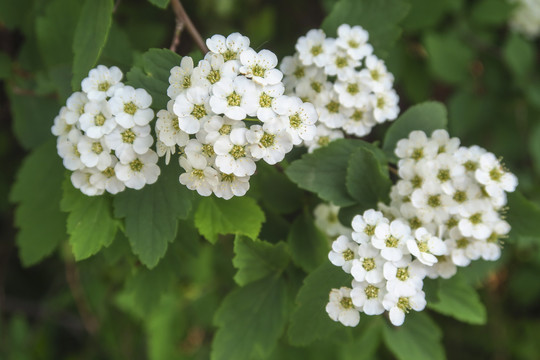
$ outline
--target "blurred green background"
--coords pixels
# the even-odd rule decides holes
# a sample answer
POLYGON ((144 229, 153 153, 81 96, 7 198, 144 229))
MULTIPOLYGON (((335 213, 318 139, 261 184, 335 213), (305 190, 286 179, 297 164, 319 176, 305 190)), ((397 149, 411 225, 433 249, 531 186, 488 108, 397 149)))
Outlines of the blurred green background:
MULTIPOLYGON (((195 229, 187 223, 161 263, 152 271, 144 270, 130 252, 126 241, 117 241, 98 255, 75 264, 66 241, 62 249, 35 266, 24 268, 18 260, 13 221, 14 205, 9 202, 10 189, 22 160, 30 149, 52 137, 49 131, 54 117, 71 92, 71 44, 82 2, 71 0, 1 0, 0 5, 0 210, 1 217, 0 266, 0 359, 208 359, 214 328, 212 318, 221 300, 233 288, 232 241, 222 241, 213 246, 199 239, 195 229)), ((421 101, 439 100, 448 106, 450 134, 460 137, 465 146, 477 144, 502 157, 507 167, 519 177, 521 191, 533 202, 540 202, 540 102, 539 41, 530 39, 510 30, 507 23, 514 6, 503 0, 408 0, 411 9, 401 24, 403 33, 385 59, 390 70, 394 73, 402 110, 421 101)), ((433 316, 444 332, 443 340, 448 359, 540 359, 540 230, 538 236, 522 237, 506 245, 503 258, 495 263, 479 263, 464 272, 467 279, 479 287, 488 313, 488 323, 483 326, 468 325, 440 315, 433 316)), ((335 0, 192 0, 182 3, 203 37, 238 31, 251 38, 252 48, 269 48, 281 58, 293 53, 296 39, 312 28, 318 28, 335 4, 335 0)), ((170 8, 163 10, 144 0, 118 0, 113 23, 100 63, 119 66, 125 74, 148 48, 169 48, 175 28, 175 18, 170 8)), ((321 343, 303 351, 284 344, 274 355, 275 359, 295 358, 336 359, 335 344, 321 343)), ((183 56, 197 49, 185 31, 177 51, 183 56)), ((268 220, 263 231, 275 237, 281 236, 278 220, 268 220)), ((372 357, 384 359, 393 357, 383 346, 372 357)), ((370 139, 378 139, 388 125, 378 127, 370 139)))

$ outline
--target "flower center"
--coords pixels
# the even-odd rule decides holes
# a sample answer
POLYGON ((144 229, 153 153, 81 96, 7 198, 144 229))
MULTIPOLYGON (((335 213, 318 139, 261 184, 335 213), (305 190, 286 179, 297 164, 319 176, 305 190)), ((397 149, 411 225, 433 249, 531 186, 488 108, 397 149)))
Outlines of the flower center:
POLYGON ((420 160, 424 155, 423 148, 421 147, 419 148, 414 148, 412 153, 411 158, 416 161, 420 160))
POLYGON ((289 115, 289 120, 291 128, 296 129, 300 127, 302 123, 302 121, 298 113, 295 114, 290 116, 289 115))
POLYGON ((267 148, 275 144, 275 135, 271 134, 265 133, 261 138, 260 142, 263 146, 267 148))
POLYGON ((205 156, 210 157, 212 157, 215 153, 212 145, 210 144, 203 144, 202 147, 202 152, 205 156))
POLYGON ((272 97, 267 94, 263 92, 260 97, 259 102, 260 107, 267 108, 267 107, 271 107, 272 103, 272 97))
POLYGON ((224 58, 225 61, 233 60, 236 59, 237 55, 237 53, 231 50, 228 50, 222 54, 224 58))
POLYGON ((417 229, 422 226, 422 222, 416 216, 408 220, 409 224, 409 225, 413 230, 417 229))
POLYGON ((73 145, 73 151, 76 156, 79 157, 81 156, 80 152, 78 150, 77 145, 73 145))
POLYGON ((366 224, 366 225, 364 229, 364 233, 369 236, 373 236, 375 232, 375 227, 374 225, 366 224))
POLYGON ((103 152, 103 148, 100 142, 94 142, 92 145, 91 149, 93 153, 99 154, 103 152))
POLYGON ((172 125, 175 131, 180 131, 179 122, 179 120, 177 116, 174 116, 172 119, 172 125))
POLYGON ((396 278, 402 281, 407 281, 405 280, 409 279, 409 274, 408 267, 404 267, 402 268, 398 268, 396 272, 396 278))
POLYGON ((357 94, 359 91, 359 87, 357 83, 351 83, 353 84, 348 84, 347 88, 347 92, 353 95, 357 94))
POLYGON ((500 181, 501 178, 503 174, 499 169, 495 168, 493 168, 489 173, 489 175, 492 180, 497 182, 500 181))
POLYGON ((453 197, 453 200, 459 203, 462 203, 467 200, 467 196, 465 191, 461 191, 460 190, 456 191, 453 197))
POLYGON ((440 169, 438 172, 437 177, 441 182, 445 182, 449 180, 450 180, 450 171, 447 169, 440 169))
POLYGON ((142 169, 144 165, 140 160, 140 159, 136 158, 138 159, 136 159, 129 163, 131 170, 135 172, 140 172, 142 169))
POLYGON ((376 107, 380 109, 381 109, 385 106, 385 102, 386 103, 384 98, 383 97, 379 97, 378 96, 377 101, 376 107))
POLYGON ((329 136, 322 136, 317 140, 317 144, 322 147, 325 146, 327 146, 329 144, 330 140, 329 136))
POLYGON ((461 238, 456 241, 456 247, 460 249, 466 248, 469 245, 470 241, 466 238, 461 238))
POLYGON ((195 177, 199 179, 203 179, 205 177, 204 175, 204 171, 200 169, 193 169, 191 173, 193 177, 195 177))
POLYGON ((376 70, 375 69, 370 71, 370 74, 373 80, 378 81, 380 77, 380 73, 376 70))
POLYGON ((124 112, 130 115, 134 115, 135 114, 137 110, 137 106, 132 102, 130 102, 125 104, 124 105, 124 112))
POLYGON ((103 126, 105 122, 106 119, 104 115, 100 113, 94 117, 94 122, 96 126, 103 126))
POLYGON ((107 91, 110 87, 110 84, 106 81, 105 82, 99 83, 97 89, 98 87, 98 90, 103 92, 107 91))
POLYGON ((421 187, 423 183, 423 178, 418 175, 416 175, 411 179, 411 183, 412 187, 416 189, 421 187))
POLYGON ((242 146, 238 145, 234 145, 232 149, 231 149, 229 153, 232 155, 235 160, 239 159, 240 158, 245 157, 245 148, 242 146))
POLYGON ((195 117, 195 118, 199 120, 202 118, 207 115, 207 113, 204 105, 200 104, 198 105, 194 105, 191 115, 195 117))
POLYGON ((496 232, 492 232, 488 238, 485 240, 489 243, 497 243, 499 236, 496 232))
POLYGON ((222 135, 226 135, 230 134, 231 130, 232 130, 232 126, 227 124, 223 124, 225 125, 222 125, 218 132, 222 135))
POLYGON ((335 61, 335 65, 340 69, 346 67, 348 64, 347 58, 345 57, 337 57, 335 61))
POLYGON ((468 171, 474 171, 478 168, 478 164, 470 159, 463 164, 464 168, 468 171))
POLYGON ((233 183, 236 178, 234 174, 222 174, 222 181, 227 182, 233 183))
POLYGON ((293 74, 295 77, 299 79, 305 76, 305 71, 304 67, 300 66, 296 68, 293 74))
POLYGON ((313 82, 311 83, 311 87, 316 93, 320 93, 322 89, 322 84, 319 82, 313 82))
POLYGON ((364 258, 362 262, 362 266, 366 271, 370 271, 374 269, 375 269, 376 265, 374 259, 372 258, 364 258))
POLYGON ((418 247, 420 252, 424 252, 425 253, 429 252, 429 250, 428 246, 427 241, 421 241, 417 243, 418 247))
POLYGON ((447 226, 449 230, 450 229, 458 225, 458 221, 455 217, 450 217, 446 223, 446 227, 447 226))
POLYGON ((102 174, 106 176, 108 178, 110 178, 115 175, 115 173, 114 168, 110 167, 106 168, 103 172, 102 170, 102 174))
POLYGON ((397 248, 399 241, 399 240, 392 235, 391 235, 386 238, 385 243, 386 247, 391 248, 397 248))
POLYGON ((329 113, 338 113, 339 111, 340 106, 339 102, 334 101, 330 101, 325 107, 326 107, 329 113))
POLYGON ((354 306, 351 298, 349 297, 343 297, 340 301, 340 305, 345 309, 352 309, 354 306))
POLYGON ((190 87, 191 87, 191 76, 188 75, 183 78, 182 85, 183 88, 186 89, 190 87))
POLYGON ((475 213, 469 217, 469 221, 473 224, 476 225, 482 222, 482 214, 480 213, 475 213))
POLYGON ((122 140, 124 143, 133 144, 134 141, 136 137, 134 132, 130 129, 128 129, 121 133, 122 139, 122 140))
POLYGON ((257 64, 253 66, 251 70, 253 75, 259 77, 264 77, 265 75, 266 69, 262 67, 258 64, 257 64))
POLYGON ((349 40, 348 43, 349 47, 353 48, 357 48, 359 47, 359 43, 353 40, 349 40))
POLYGON ((370 299, 378 298, 379 290, 380 289, 375 286, 370 284, 365 289, 365 293, 367 298, 370 299))
POLYGON ((404 297, 400 297, 398 300, 397 304, 396 304, 398 308, 404 312, 404 313, 408 313, 411 308, 409 301, 409 298, 404 297))
POLYGON ((446 152, 446 147, 444 145, 440 145, 442 146, 439 146, 438 150, 438 154, 440 154, 446 152))
POLYGON ((240 106, 241 102, 241 96, 235 92, 233 92, 226 98, 227 100, 228 106, 240 106))
POLYGON ((428 197, 427 201, 427 205, 434 208, 437 207, 441 206, 440 195, 432 195, 428 197))
POLYGON ((323 51, 323 49, 321 45, 314 45, 310 50, 311 54, 314 56, 316 56, 322 53, 323 51))
POLYGON ((208 81, 212 84, 214 84, 220 80, 221 78, 220 72, 217 70, 211 70, 208 75, 207 78, 208 81))
POLYGON ((349 261, 354 259, 354 252, 350 249, 348 249, 343 252, 343 257, 345 261, 349 261))

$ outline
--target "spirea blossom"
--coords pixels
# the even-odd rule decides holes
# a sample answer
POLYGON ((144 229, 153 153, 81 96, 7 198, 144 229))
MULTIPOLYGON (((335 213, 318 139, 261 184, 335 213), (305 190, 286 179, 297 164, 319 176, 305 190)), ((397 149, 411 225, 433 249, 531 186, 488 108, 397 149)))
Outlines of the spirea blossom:
POLYGON ((116 67, 108 68, 102 65, 89 71, 89 75, 81 83, 82 91, 71 95, 55 120, 51 131, 57 138, 57 153, 62 157, 64 165, 68 170, 74 171, 71 177, 73 185, 89 196, 101 195, 106 191, 113 194, 123 191, 126 187, 140 189, 146 184, 154 184, 160 173, 160 169, 157 165, 158 155, 150 148, 154 142, 149 123, 154 117, 154 113, 150 106, 153 98, 143 89, 138 89, 122 84, 123 73, 116 67))
POLYGON ((339 316, 346 313, 357 322, 355 314, 377 315, 387 311, 391 323, 396 326, 403 325, 407 313, 411 311, 422 311, 426 305, 423 284, 425 277, 447 279, 455 275, 458 267, 463 267, 480 258, 489 261, 497 260, 501 254, 501 239, 510 232, 510 226, 501 215, 507 202, 506 193, 514 191, 517 185, 517 178, 505 169, 500 160, 479 146, 461 147, 459 139, 450 137, 445 130, 436 130, 429 137, 423 131, 412 131, 408 137, 398 142, 395 151, 398 158, 398 182, 390 190, 390 205, 379 203, 379 210, 370 209, 354 217, 351 224, 353 230, 350 237, 343 233, 333 242, 329 257, 330 261, 352 276, 352 289, 343 288, 332 290, 327 311, 332 319, 348 325, 339 316), (347 300, 341 308, 336 301, 347 296, 351 298, 351 306, 347 300))

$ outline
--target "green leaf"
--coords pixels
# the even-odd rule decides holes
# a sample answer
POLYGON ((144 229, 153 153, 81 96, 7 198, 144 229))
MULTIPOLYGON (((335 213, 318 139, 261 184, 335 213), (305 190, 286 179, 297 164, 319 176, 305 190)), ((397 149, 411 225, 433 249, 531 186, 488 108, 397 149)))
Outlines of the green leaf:
POLYGON ((378 348, 382 340, 382 333, 384 321, 381 317, 361 317, 360 327, 362 327, 367 320, 369 323, 365 328, 361 328, 361 336, 353 342, 350 342, 340 347, 341 352, 344 360, 368 360, 376 358, 375 355, 378 348))
POLYGON ((531 73, 534 67, 535 61, 535 53, 533 44, 529 41, 525 40, 521 35, 512 32, 507 39, 502 50, 504 60, 509 68, 516 78, 520 79, 531 73))
POLYGON ((457 275, 449 279, 442 280, 439 284, 438 295, 439 301, 429 303, 429 308, 445 315, 454 317, 458 320, 472 324, 481 325, 486 323, 486 310, 474 288, 464 280, 461 276, 457 275))
POLYGON ((215 335, 212 345, 211 360, 247 359, 266 358, 276 345, 278 339, 284 331, 288 312, 288 304, 285 281, 275 276, 270 276, 237 289, 228 294, 217 311, 215 317, 214 322, 219 328, 215 335))
POLYGON ((344 272, 340 267, 337 267, 328 262, 326 262, 306 277, 296 299, 296 308, 292 314, 288 332, 289 339, 291 344, 297 346, 304 346, 309 344, 318 339, 323 339, 327 337, 335 331, 342 328, 342 325, 331 320, 325 310, 325 308, 329 300, 329 294, 332 288, 338 288, 345 285, 350 286, 350 276, 344 272))
POLYGON ((11 60, 9 56, 7 54, 0 52, 0 80, 7 79, 10 77, 11 73, 11 60))
POLYGON ((388 52, 401 34, 401 30, 398 26, 399 23, 407 14, 409 7, 407 3, 401 0, 340 0, 335 4, 330 13, 323 22, 321 28, 330 36, 336 35, 337 29, 341 24, 359 25, 369 32, 369 41, 373 46, 377 55, 384 58, 388 52))
POLYGON ((314 270, 324 262, 327 258, 329 250, 329 244, 327 238, 316 228, 312 216, 308 213, 303 213, 295 220, 291 227, 287 240, 289 245, 292 258, 295 263, 308 273, 314 270))
POLYGON ((424 43, 428 56, 429 66, 434 75, 443 81, 452 84, 460 84, 472 80, 469 70, 474 54, 472 50, 464 44, 464 42, 454 33, 441 34, 429 33, 424 38, 424 43))
POLYGON ((35 264, 55 250, 61 240, 67 237, 65 228, 66 220, 65 214, 60 211, 60 202, 62 195, 62 183, 64 176, 64 169, 61 161, 56 152, 56 142, 52 139, 39 147, 26 158, 18 172, 16 181, 11 192, 11 201, 19 204, 15 212, 15 225, 20 229, 16 239, 20 258, 24 266, 29 266, 35 264))
POLYGON ((53 99, 47 97, 43 97, 27 95, 20 95, 8 92, 13 119, 13 128, 16 138, 23 148, 30 150, 36 148, 47 140, 52 137, 50 130, 54 122, 54 118, 58 113, 60 108, 57 102, 53 99))
POLYGON ((284 173, 278 172, 275 167, 264 164, 261 166, 257 165, 257 174, 252 178, 253 184, 252 192, 256 189, 260 194, 260 198, 265 207, 279 214, 289 214, 299 209, 302 204, 302 191, 289 180, 284 173))
POLYGON ((113 0, 85 0, 83 6, 75 32, 72 49, 74 54, 72 88, 79 89, 81 81, 86 77, 90 69, 94 67, 107 40, 108 33, 112 22, 112 13, 114 6, 113 0))
POLYGON ((429 101, 411 107, 400 116, 388 129, 385 135, 383 149, 388 156, 392 156, 395 160, 394 150, 398 141, 409 136, 410 132, 416 130, 423 130, 429 137, 435 129, 445 129, 447 125, 447 112, 445 106, 438 102, 429 101))
POLYGON ((411 6, 411 10, 408 13, 402 24, 404 29, 409 31, 422 30, 435 27, 444 17, 447 13, 451 11, 453 6, 452 4, 453 0, 440 0, 436 1, 428 0, 409 0, 411 6))
POLYGON ((149 2, 158 7, 164 9, 168 6, 169 2, 169 0, 149 0, 149 2))
POLYGON ((249 283, 260 279, 274 273, 279 273, 289 264, 289 257, 286 244, 282 242, 274 244, 259 240, 253 240, 244 236, 236 236, 234 244, 234 250, 235 256, 233 259, 233 264, 238 270, 234 278, 238 285, 243 286, 249 283))
POLYGON ((104 195, 91 197, 82 194, 80 190, 74 188, 68 177, 64 183, 64 192, 60 207, 62 211, 69 213, 67 220, 67 231, 70 236, 69 240, 76 260, 83 260, 95 254, 100 251, 102 247, 107 247, 113 242, 118 228, 119 222, 112 217, 111 203, 109 197, 104 195))
POLYGON ((536 238, 540 238, 540 232, 538 229, 538 225, 540 222, 540 209, 538 205, 530 201, 520 192, 516 190, 516 192, 508 194, 508 212, 506 215, 506 220, 511 226, 511 231, 509 235, 511 239, 531 237, 536 238))
POLYGON ((167 95, 167 89, 169 85, 168 79, 170 75, 170 70, 175 66, 179 66, 181 59, 179 55, 167 49, 149 49, 142 57, 142 67, 138 66, 132 68, 127 74, 127 84, 137 88, 143 88, 149 92, 153 99, 153 103, 152 107, 156 109, 166 109, 167 103, 170 99, 167 95))
POLYGON ((346 180, 347 189, 351 195, 361 207, 363 211, 372 208, 376 208, 379 201, 388 202, 390 188, 392 184, 389 178, 387 168, 382 168, 380 163, 372 152, 364 148, 359 148, 350 156, 348 166, 346 180))
POLYGON ((499 25, 503 24, 507 22, 509 17, 512 13, 513 5, 510 1, 504 0, 483 0, 476 3, 473 7, 471 15, 473 21, 479 24, 488 25, 499 25))
POLYGON ((178 219, 186 219, 192 206, 192 192, 178 182, 177 168, 170 166, 163 166, 161 175, 156 183, 152 185, 146 185, 142 190, 127 190, 115 196, 114 202, 115 216, 125 218, 125 232, 130 242, 133 251, 148 268, 153 268, 164 255, 170 242, 176 238, 178 219))
POLYGON ((320 198, 339 206, 346 206, 354 204, 355 201, 347 191, 346 184, 346 176, 349 157, 358 147, 366 147, 371 150, 377 148, 373 145, 359 140, 340 139, 332 142, 327 146, 316 150, 312 153, 303 155, 301 159, 292 162, 285 172, 288 177, 301 188, 317 193, 320 198))
POLYGON ((400 360, 432 360, 445 359, 444 349, 441 343, 442 333, 440 329, 437 325, 428 315, 423 312, 410 312, 406 317, 404 325, 397 327, 388 324, 383 331, 383 337, 386 345, 391 352, 400 360))
POLYGON ((256 239, 260 231, 262 224, 265 220, 265 215, 253 198, 245 197, 234 197, 229 200, 211 197, 206 197, 201 200, 195 214, 195 224, 199 231, 206 239, 212 243, 216 242, 219 234, 233 234, 246 235, 252 239, 256 239))

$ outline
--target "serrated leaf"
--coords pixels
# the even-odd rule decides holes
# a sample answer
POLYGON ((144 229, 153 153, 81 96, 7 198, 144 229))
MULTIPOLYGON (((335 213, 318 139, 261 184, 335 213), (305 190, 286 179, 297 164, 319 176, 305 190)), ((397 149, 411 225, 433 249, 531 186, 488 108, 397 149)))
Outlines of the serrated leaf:
POLYGON ((506 220, 511 226, 510 238, 513 239, 531 237, 536 238, 540 238, 540 234, 538 230, 538 225, 540 222, 540 208, 537 204, 527 200, 521 192, 517 191, 516 192, 508 194, 508 212, 506 216, 506 220))
POLYGON ((142 57, 142 66, 134 66, 127 74, 127 84, 137 88, 139 87, 143 88, 149 92, 153 99, 152 107, 156 109, 167 109, 167 103, 170 99, 167 95, 167 88, 170 86, 168 81, 170 74, 170 70, 175 66, 179 66, 181 59, 179 55, 167 49, 149 49, 142 57))
POLYGON ((389 192, 392 184, 388 175, 388 171, 386 167, 382 168, 380 162, 373 153, 365 148, 359 148, 350 156, 347 170, 346 181, 347 188, 352 197, 357 201, 361 211, 377 207, 379 201, 387 202, 389 198, 389 192))
POLYGON ((359 338, 340 347, 343 360, 367 360, 374 359, 377 350, 382 340, 382 332, 384 324, 384 320, 379 317, 363 317, 361 320, 360 326, 364 326, 365 322, 368 322, 367 326, 362 329, 361 334, 359 338))
POLYGON ((64 169, 61 161, 56 152, 56 142, 52 139, 39 147, 26 158, 18 172, 16 181, 11 192, 11 201, 18 204, 15 214, 15 224, 19 229, 16 240, 19 251, 19 256, 24 266, 31 266, 53 252, 61 240, 67 237, 65 228, 66 216, 60 210, 60 202, 62 195, 62 184, 64 176, 64 169))
POLYGON ((295 263, 308 273, 316 269, 322 263, 327 260, 329 249, 329 244, 327 239, 315 226, 313 218, 307 213, 303 213, 295 220, 291 227, 287 240, 289 245, 292 258, 295 263))
POLYGON ((472 324, 481 325, 486 323, 486 310, 479 298, 478 294, 475 289, 460 276, 457 275, 449 279, 440 282, 437 294, 439 302, 430 302, 428 307, 436 311, 445 315, 454 317, 458 320, 472 324))
POLYGON ((112 23, 112 14, 114 6, 113 0, 85 0, 75 32, 72 49, 74 54, 72 88, 79 89, 81 81, 86 77, 90 69, 94 67, 107 40, 108 33, 112 23))
POLYGON ((164 9, 168 6, 169 2, 169 0, 149 0, 149 2, 158 7, 164 9))
POLYGON ((252 178, 253 184, 253 190, 257 189, 260 194, 260 199, 265 207, 279 214, 289 214, 299 209, 302 204, 302 191, 286 177, 286 175, 277 171, 275 167, 264 164, 257 166, 257 174, 252 178))
POLYGON ((397 327, 387 324, 383 331, 383 335, 384 341, 389 350, 400 360, 434 360, 445 359, 444 349, 441 343, 442 333, 440 329, 434 321, 426 314, 422 312, 410 312, 406 317, 404 325, 397 327))
POLYGON ((342 328, 342 325, 331 320, 325 310, 325 308, 329 300, 329 294, 332 288, 338 288, 342 286, 350 286, 350 275, 346 274, 340 267, 336 267, 327 261, 306 277, 298 293, 296 300, 296 307, 291 316, 290 324, 288 330, 288 336, 291 344, 297 346, 305 346, 318 339, 323 339, 327 337, 335 331, 342 328))
POLYGON ((329 36, 335 36, 337 29, 341 24, 359 25, 369 32, 369 41, 373 46, 377 55, 384 58, 388 52, 401 34, 401 30, 398 25, 401 20, 406 16, 410 6, 406 2, 399 0, 339 0, 333 7, 331 12, 325 19, 321 27, 329 36))
POLYGON ((275 244, 270 243, 256 239, 254 240, 244 236, 236 236, 234 244, 234 250, 235 256, 233 259, 233 264, 238 270, 234 277, 234 279, 238 285, 243 286, 249 283, 260 279, 269 275, 281 272, 288 265, 289 257, 286 244, 282 242, 275 244))
POLYGON ((80 190, 74 188, 69 179, 66 179, 63 186, 64 190, 63 196, 60 206, 62 211, 69 213, 67 220, 67 231, 70 236, 69 241, 71 245, 74 256, 77 261, 85 259, 99 252, 101 248, 109 246, 114 240, 119 223, 113 218, 110 198, 104 195, 91 197, 82 194, 80 190))
POLYGON ((303 155, 301 159, 292 162, 285 172, 288 177, 301 188, 317 193, 320 198, 339 206, 346 206, 354 204, 355 200, 349 194, 346 187, 346 175, 349 157, 358 147, 366 147, 369 149, 377 149, 374 145, 358 140, 340 139, 332 142, 327 146, 316 150, 312 153, 303 155))
POLYGON ((229 200, 211 197, 206 197, 201 200, 195 214, 195 224, 200 234, 212 243, 216 242, 219 234, 234 234, 245 235, 253 239, 257 238, 265 218, 264 213, 253 198, 245 197, 234 197, 229 200))
POLYGON ((389 157, 396 158, 394 154, 394 150, 398 141, 409 136, 410 132, 416 130, 423 130, 429 137, 435 129, 445 129, 447 125, 447 111, 444 105, 438 102, 429 101, 411 107, 400 116, 388 129, 385 135, 383 149, 389 157))
POLYGON ((514 33, 510 33, 502 49, 503 58, 509 68, 516 78, 520 79, 531 73, 534 67, 536 55, 535 54, 534 45, 525 39, 521 35, 514 33))
POLYGON ((244 359, 266 358, 272 351, 284 330, 288 312, 288 304, 285 281, 275 276, 271 276, 249 284, 243 287, 233 290, 223 301, 216 313, 214 322, 219 328, 215 335, 212 345, 211 360, 244 359))
POLYGON ((133 253, 137 255, 143 264, 150 268, 155 267, 167 250, 168 243, 173 241, 176 237, 178 220, 187 218, 192 205, 192 192, 178 182, 177 168, 171 166, 163 166, 162 173, 155 184, 147 185, 142 190, 133 190, 129 189, 115 196, 114 202, 115 216, 125 218, 125 232, 131 245, 133 253))

